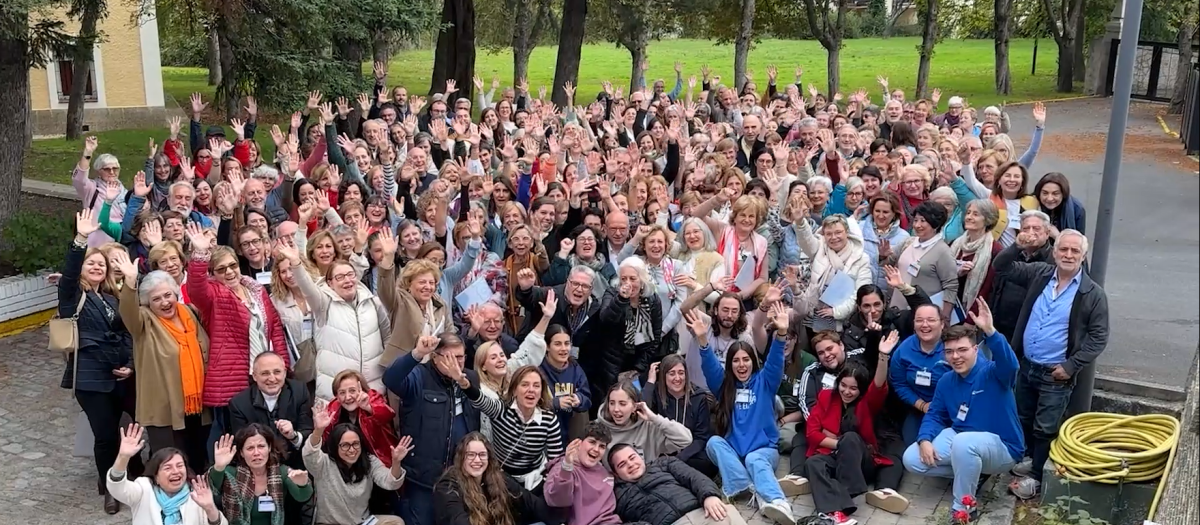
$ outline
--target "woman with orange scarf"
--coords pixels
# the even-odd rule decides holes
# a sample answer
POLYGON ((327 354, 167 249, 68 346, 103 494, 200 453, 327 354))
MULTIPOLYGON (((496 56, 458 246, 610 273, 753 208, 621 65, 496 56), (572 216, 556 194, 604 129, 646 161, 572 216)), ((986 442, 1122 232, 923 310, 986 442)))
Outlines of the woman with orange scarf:
MULTIPOLYGON (((503 261, 504 268, 508 276, 515 276, 521 269, 528 268, 533 269, 536 275, 541 276, 549 269, 549 258, 542 243, 535 240, 533 230, 526 225, 520 225, 510 231, 508 237, 508 248, 509 254, 503 261)), ((505 305, 505 321, 509 333, 516 334, 522 326, 525 313, 515 297, 516 279, 510 279, 508 292, 505 305)))
POLYGON ((132 336, 136 390, 145 394, 137 397, 135 420, 145 428, 151 454, 164 448, 174 447, 185 452, 192 472, 203 472, 207 457, 206 442, 211 422, 211 412, 203 407, 201 397, 207 358, 209 340, 196 312, 179 301, 179 289, 174 279, 165 271, 152 271, 138 282, 136 266, 123 251, 113 257, 125 280, 119 296, 119 310, 132 336))

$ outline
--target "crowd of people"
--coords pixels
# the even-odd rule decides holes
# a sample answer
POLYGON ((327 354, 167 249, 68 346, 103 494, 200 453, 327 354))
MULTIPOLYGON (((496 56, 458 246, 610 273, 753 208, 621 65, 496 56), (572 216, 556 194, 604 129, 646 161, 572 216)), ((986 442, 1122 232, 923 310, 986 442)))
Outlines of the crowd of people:
POLYGON ((968 502, 987 476, 1013 470, 1015 494, 1033 498, 1079 372, 1105 349, 1108 326, 1106 293, 1086 275, 1085 210, 1060 172, 1029 179, 1046 126, 1046 108, 1033 104, 1032 144, 1020 155, 1002 107, 974 108, 961 97, 910 100, 881 77, 882 99, 805 89, 799 68, 788 85, 771 66, 763 89, 750 77, 728 87, 706 67, 686 81, 679 64, 673 91, 661 79, 626 93, 606 82, 595 99, 575 99, 576 86, 564 85, 569 102, 560 108, 520 80, 513 89, 475 79, 476 100, 460 97, 454 80, 428 99, 387 85, 385 69, 375 65, 375 93, 327 101, 315 91, 287 123, 270 126, 275 155, 268 159, 253 98, 229 128, 202 123, 206 102, 194 94, 187 138, 178 117, 150 145, 130 188, 122 182, 120 161, 89 136, 72 178, 82 204, 59 282, 59 316, 76 319, 78 342, 67 358, 61 386, 71 388, 93 431, 98 490, 110 515, 128 505, 134 524, 504 525, 744 524, 733 503, 748 498, 770 521, 795 524, 790 497, 811 493, 817 511, 839 525, 855 524, 856 500, 901 515, 910 502, 898 489, 905 474, 952 478, 957 518, 975 520, 968 502), (782 455, 790 458, 789 474, 775 475, 782 455))

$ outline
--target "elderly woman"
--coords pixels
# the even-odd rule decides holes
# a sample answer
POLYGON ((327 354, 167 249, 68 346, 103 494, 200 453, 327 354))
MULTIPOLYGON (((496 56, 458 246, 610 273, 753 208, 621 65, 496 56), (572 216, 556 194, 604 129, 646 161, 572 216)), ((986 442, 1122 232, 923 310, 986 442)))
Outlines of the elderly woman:
MULTIPOLYGON (((838 299, 836 304, 826 304, 821 298, 839 272, 854 280, 853 291, 872 282, 871 264, 863 248, 862 234, 856 221, 848 220, 840 215, 833 215, 824 219, 821 226, 821 238, 816 237, 807 223, 803 222, 794 225, 801 250, 811 259, 811 275, 808 286, 797 300, 796 310, 805 317, 805 325, 814 332, 839 327, 855 311, 853 293, 838 299)), ((806 213, 808 203, 797 197, 802 215, 806 213)))
POLYGON ((977 158, 972 161, 965 145, 960 151, 960 159, 965 158, 960 173, 967 185, 977 198, 989 198, 998 175, 998 169, 1000 165, 1005 163, 1005 156, 994 150, 984 150, 979 153, 977 158))
POLYGON ((639 376, 645 376, 651 362, 659 361, 663 320, 660 300, 645 262, 640 257, 634 256, 622 261, 618 269, 618 280, 603 298, 598 313, 597 326, 593 327, 593 333, 605 340, 597 349, 603 356, 602 377, 589 377, 594 392, 606 392, 609 387, 617 382, 618 375, 627 371, 636 371, 639 376))
POLYGON ((680 305, 683 299, 676 285, 676 276, 681 275, 678 271, 678 262, 667 256, 672 235, 663 225, 652 226, 641 226, 638 231, 622 250, 626 255, 618 256, 622 260, 636 253, 645 263, 654 286, 654 291, 659 297, 659 301, 662 308, 662 335, 664 339, 664 347, 661 352, 662 356, 674 352, 677 348, 665 344, 668 338, 674 338, 674 328, 681 318, 680 305))
MULTIPOLYGON (((951 250, 958 268, 958 290, 957 299, 958 305, 969 307, 969 311, 977 311, 978 307, 974 299, 991 297, 993 279, 995 272, 990 263, 1002 249, 999 242, 994 241, 991 232, 999 218, 999 213, 994 203, 984 199, 977 199, 967 203, 962 220, 965 234, 951 243, 951 250)), ((960 312, 961 318, 952 320, 970 322, 966 312, 960 312)))
MULTIPOLYGON (((504 269, 508 275, 515 275, 523 269, 530 268, 540 278, 549 268, 549 260, 544 247, 544 243, 536 241, 533 229, 526 225, 521 224, 509 231, 508 242, 509 254, 504 260, 504 269)), ((506 319, 509 333, 517 333, 523 322, 522 310, 516 298, 517 285, 515 280, 509 279, 509 286, 510 290, 505 299, 506 319)))
POLYGON ((903 167, 900 171, 899 187, 897 192, 900 198, 901 206, 910 228, 914 219, 914 209, 928 199, 930 186, 932 182, 932 177, 928 169, 922 165, 916 164, 912 164, 903 167))
POLYGON ((610 282, 617 276, 613 265, 609 264, 605 254, 598 250, 602 236, 599 231, 584 225, 579 225, 567 234, 560 242, 560 249, 551 260, 550 267, 542 279, 542 285, 549 287, 556 286, 566 283, 571 268, 581 265, 592 269, 596 273, 591 294, 599 300, 607 290, 610 282))
POLYGON ((77 329, 77 347, 67 357, 60 387, 73 389, 75 398, 86 415, 94 437, 93 455, 96 467, 98 492, 105 497, 104 508, 109 515, 119 513, 119 504, 105 489, 105 475, 118 456, 119 438, 119 422, 123 412, 133 412, 134 386, 128 380, 133 374, 132 340, 118 309, 117 286, 110 274, 108 260, 98 248, 87 248, 88 238, 99 228, 89 208, 77 214, 75 240, 69 245, 58 287, 58 317, 65 319, 75 317, 77 329))
MULTIPOLYGON (((672 257, 679 262, 677 267, 678 275, 685 276, 690 275, 696 287, 692 291, 703 287, 707 284, 722 279, 725 275, 724 259, 716 251, 716 242, 707 224, 700 218, 692 217, 684 220, 672 249, 672 257)), ((715 291, 705 298, 705 302, 710 303, 721 295, 715 291)), ((676 282, 681 281, 677 277, 676 282)))
POLYGON ((717 253, 722 256, 727 276, 737 276, 744 264, 753 265, 752 275, 753 280, 746 288, 731 287, 730 291, 737 293, 745 300, 765 292, 768 276, 767 268, 768 248, 768 240, 757 232, 767 216, 767 203, 758 197, 744 195, 739 197, 737 192, 729 188, 725 188, 699 206, 695 212, 696 216, 703 218, 717 240, 717 253), (729 226, 711 216, 712 210, 735 199, 729 221, 729 226))
POLYGON ((197 477, 189 484, 195 471, 189 469, 187 455, 179 449, 169 447, 154 451, 146 465, 147 476, 130 481, 127 470, 130 460, 138 456, 144 445, 145 430, 134 423, 120 431, 120 443, 116 460, 105 477, 108 491, 119 501, 131 507, 132 525, 228 525, 228 520, 221 514, 214 501, 211 489, 205 479, 197 477))
POLYGON ((392 363, 398 356, 411 352, 416 346, 417 338, 422 334, 439 334, 456 331, 454 323, 450 317, 451 306, 446 304, 436 292, 437 285, 441 277, 441 271, 435 263, 422 259, 413 260, 405 266, 398 280, 394 268, 397 246, 395 238, 389 230, 382 230, 378 241, 383 255, 378 266, 379 272, 379 298, 391 316, 391 331, 386 342, 380 363, 392 363))
POLYGON ((185 259, 182 246, 176 241, 163 241, 152 248, 149 253, 147 266, 151 271, 158 270, 166 272, 174 281, 179 291, 179 301, 185 304, 192 304, 184 286, 186 282, 185 259))
POLYGON ((883 267, 887 261, 894 258, 894 253, 911 235, 901 227, 901 210, 898 197, 893 192, 884 192, 870 199, 868 207, 868 215, 859 222, 863 237, 864 251, 870 261, 875 285, 882 291, 885 297, 889 295, 886 277, 883 267))
MULTIPOLYGON (((937 305, 941 310, 942 318, 948 320, 958 292, 958 273, 954 258, 947 244, 943 242, 942 229, 947 219, 946 207, 931 201, 927 201, 917 206, 913 211, 913 235, 895 252, 898 254, 894 265, 899 268, 904 284, 920 288, 932 298, 940 293, 942 303, 937 305)), ((891 305, 903 308, 905 303, 903 298, 892 293, 891 305)))
POLYGON ((1039 209, 1039 203, 1036 197, 1028 193, 1028 172, 1025 166, 1017 162, 1008 162, 998 168, 996 181, 990 199, 996 206, 999 211, 999 218, 991 231, 994 238, 1004 247, 1013 245, 1020 230, 1020 215, 1025 211, 1039 209))
MULTIPOLYGON (((105 200, 96 197, 98 191, 97 182, 89 177, 89 163, 98 145, 98 137, 90 136, 85 138, 83 152, 72 174, 72 184, 80 201, 91 204, 90 211, 97 216, 105 200)), ((121 223, 126 209, 126 190, 119 180, 120 164, 117 158, 111 154, 105 153, 96 157, 92 165, 104 183, 114 182, 121 186, 110 210, 110 221, 121 223)), ((114 239, 97 229, 88 234, 87 247, 95 247, 114 239)))
POLYGON ((209 339, 197 313, 179 301, 178 284, 165 271, 154 271, 145 276, 137 286, 137 267, 124 253, 117 257, 126 284, 120 292, 119 311, 134 341, 134 366, 140 373, 135 376, 137 391, 154 394, 139 396, 135 418, 147 431, 151 453, 172 447, 185 451, 192 462, 188 465, 195 473, 205 470, 207 427, 211 422, 211 413, 203 408, 202 397, 209 339))
POLYGON ((229 428, 228 404, 231 398, 248 387, 252 361, 260 354, 273 351, 287 363, 291 362, 281 322, 264 287, 252 278, 241 274, 235 251, 225 246, 212 247, 212 241, 195 222, 188 225, 187 234, 193 250, 188 265, 187 290, 206 327, 210 327, 208 364, 202 392, 204 407, 214 407, 213 423, 208 442, 213 442, 229 428))

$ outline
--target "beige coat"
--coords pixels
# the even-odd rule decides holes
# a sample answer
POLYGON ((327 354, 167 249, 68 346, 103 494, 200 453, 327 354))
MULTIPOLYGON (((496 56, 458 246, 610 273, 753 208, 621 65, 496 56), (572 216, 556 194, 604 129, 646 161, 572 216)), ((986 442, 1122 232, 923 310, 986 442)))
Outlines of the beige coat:
MULTIPOLYGON (((386 368, 392 364, 396 358, 411 352, 415 348, 424 324, 424 317, 416 300, 408 290, 399 289, 396 277, 399 270, 387 271, 380 270, 377 291, 379 298, 391 315, 391 333, 387 340, 380 364, 386 368)), ((433 307, 433 323, 442 327, 441 332, 457 332, 456 326, 451 318, 450 307, 446 305, 438 294, 434 293, 431 299, 433 307)))

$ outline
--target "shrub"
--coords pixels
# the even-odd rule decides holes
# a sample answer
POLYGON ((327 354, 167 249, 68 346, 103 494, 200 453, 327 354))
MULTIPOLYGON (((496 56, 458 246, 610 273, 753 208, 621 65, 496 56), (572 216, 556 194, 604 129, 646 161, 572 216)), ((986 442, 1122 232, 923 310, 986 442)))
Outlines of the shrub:
POLYGON ((61 264, 68 244, 74 235, 73 217, 56 216, 28 211, 21 211, 10 217, 0 232, 0 246, 3 246, 2 258, 22 274, 34 275, 41 270, 58 268, 61 264))

